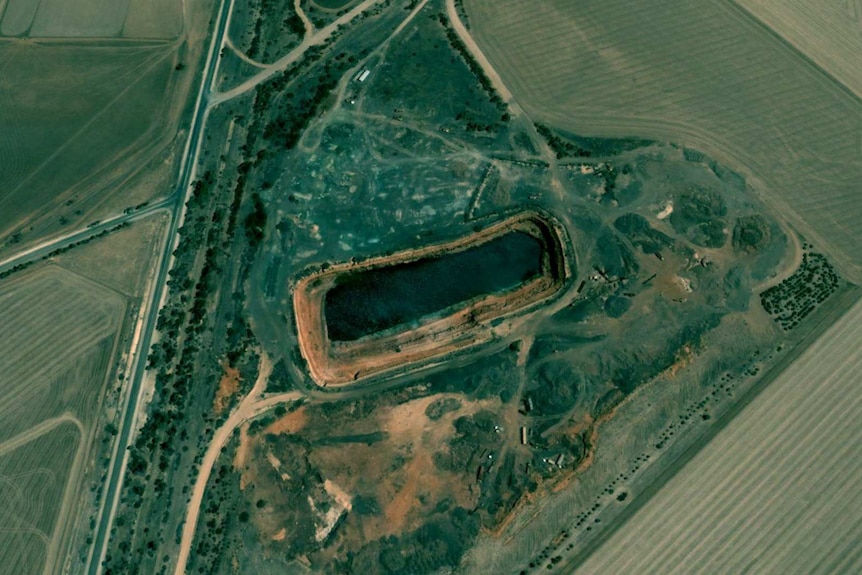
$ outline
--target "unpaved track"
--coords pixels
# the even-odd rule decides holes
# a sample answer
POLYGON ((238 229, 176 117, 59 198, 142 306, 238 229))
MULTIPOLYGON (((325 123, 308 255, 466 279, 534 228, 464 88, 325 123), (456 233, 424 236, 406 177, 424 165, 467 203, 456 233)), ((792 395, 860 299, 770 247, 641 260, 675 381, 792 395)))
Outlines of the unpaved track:
POLYGON ((268 65, 260 72, 230 90, 223 92, 215 92, 211 100, 211 107, 244 94, 301 59, 307 50, 313 46, 320 45, 326 42, 329 38, 341 25, 346 24, 356 16, 373 6, 382 2, 382 0, 365 0, 349 12, 313 34, 305 37, 300 45, 272 64, 268 65))
MULTIPOLYGON (((168 233, 169 241, 165 242, 146 312, 139 347, 129 359, 131 367, 127 404, 124 408, 114 454, 109 465, 108 476, 98 514, 96 527, 84 572, 94 575, 101 573, 103 560, 106 555, 114 517, 119 501, 129 453, 126 448, 134 435, 134 424, 141 406, 142 390, 147 361, 147 351, 151 344, 159 313, 167 297, 168 272, 174 265, 174 252, 179 241, 179 231, 184 219, 186 201, 193 189, 191 183, 194 179, 209 108, 206 103, 216 78, 219 61, 218 54, 224 43, 230 11, 233 6, 233 0, 219 0, 215 25, 209 42, 203 67, 203 77, 199 86, 194 109, 179 168, 176 190, 166 201, 172 208, 172 215, 168 233)), ((189 18, 184 4, 185 21, 189 18)))
POLYGON ((216 431, 200 465, 199 472, 188 503, 176 567, 174 573, 180 575, 185 573, 193 542, 202 502, 208 480, 215 464, 223 449, 239 426, 280 404, 301 399, 303 395, 299 392, 290 392, 264 397, 263 393, 273 366, 269 358, 264 352, 260 358, 259 375, 252 389, 231 414, 226 422, 216 431))
POLYGON ((305 35, 304 39, 312 35, 314 28, 312 23, 306 14, 301 5, 301 0, 294 0, 293 5, 296 12, 302 21, 305 29, 305 35))
POLYGON ((446 0, 447 13, 453 28, 491 82, 492 86, 507 105, 512 116, 526 120, 526 129, 531 139, 543 157, 548 163, 549 171, 552 175, 551 184, 561 200, 564 195, 563 188, 557 172, 557 158, 545 140, 537 132, 533 123, 511 93, 496 70, 479 47, 460 19, 456 10, 454 0, 446 0))
POLYGON ((243 61, 252 66, 259 68, 266 68, 266 65, 253 59, 246 54, 235 45, 230 37, 226 34, 224 43, 226 47, 230 49, 233 53, 243 61))
POLYGON ((490 63, 461 21, 456 11, 454 0, 446 0, 447 14, 455 31, 487 75, 495 89, 503 100, 510 105, 514 102, 512 94, 505 85, 497 72, 490 63))
POLYGON ((45 420, 14 437, 4 442, 0 443, 0 457, 39 437, 47 433, 63 423, 73 423, 83 437, 86 431, 80 421, 70 413, 65 413, 57 417, 45 420))

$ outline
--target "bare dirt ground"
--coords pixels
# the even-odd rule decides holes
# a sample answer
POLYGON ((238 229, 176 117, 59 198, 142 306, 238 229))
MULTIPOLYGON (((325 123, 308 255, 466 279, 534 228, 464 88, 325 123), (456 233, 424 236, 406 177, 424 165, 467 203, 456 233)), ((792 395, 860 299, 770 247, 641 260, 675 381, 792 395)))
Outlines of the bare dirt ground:
POLYGON ((233 396, 239 391, 240 379, 240 374, 238 369, 225 364, 224 369, 225 372, 220 381, 216 395, 214 399, 213 411, 217 414, 221 414, 228 406, 233 396))
POLYGON ((333 266, 321 272, 304 277, 297 282, 293 296, 300 348, 313 378, 321 386, 333 386, 349 384, 389 370, 431 359, 488 341, 494 334, 488 324, 494 319, 511 314, 552 297, 564 286, 571 274, 567 256, 568 242, 561 228, 533 213, 524 212, 469 236, 441 245, 432 245, 370 260, 362 263, 350 262, 333 266), (357 342, 333 344, 326 335, 323 302, 326 293, 341 274, 382 267, 462 250, 514 230, 524 231, 543 238, 542 228, 554 236, 556 245, 546 247, 549 255, 545 270, 539 278, 508 294, 488 296, 447 317, 428 322, 408 332, 367 338, 357 342))
POLYGON ((302 407, 290 413, 279 418, 273 423, 268 426, 264 429, 264 434, 274 435, 296 433, 302 430, 305 426, 308 420, 305 407, 302 407))

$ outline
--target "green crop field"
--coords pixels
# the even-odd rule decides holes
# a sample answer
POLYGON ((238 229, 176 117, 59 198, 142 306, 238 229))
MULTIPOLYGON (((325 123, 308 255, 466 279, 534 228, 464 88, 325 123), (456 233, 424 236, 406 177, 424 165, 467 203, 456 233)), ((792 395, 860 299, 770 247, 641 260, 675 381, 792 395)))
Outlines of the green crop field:
POLYGON ((186 109, 186 100, 195 78, 194 69, 206 38, 193 27, 210 19, 211 2, 198 3, 184 12, 180 0, 72 0, 0 0, 0 124, 3 128, 0 155, 0 251, 13 252, 40 239, 81 228, 169 192, 181 146, 176 142, 186 109))
POLYGON ((148 160, 162 148, 170 137, 165 131, 171 118, 163 116, 175 85, 172 57, 175 49, 146 47, 72 46, 51 43, 47 45, 0 43, 0 57, 9 73, 0 74, 0 125, 4 126, 4 136, 0 144, 0 155, 5 159, 0 165, 0 241, 7 247, 59 229, 84 226, 97 219, 109 208, 115 213, 148 198, 139 196, 133 185, 124 186, 131 175, 146 168, 148 160))
POLYGON ((862 101, 740 8, 723 0, 685 3, 651 0, 634 4, 619 0, 547 1, 503 0, 494 3, 465 0, 474 36, 522 106, 536 119, 586 135, 647 137, 672 141, 703 150, 745 174, 750 184, 786 215, 812 241, 837 259, 842 271, 852 279, 862 278, 862 260, 857 234, 862 218, 862 202, 858 202, 858 183, 862 177, 862 101))
POLYGON ((862 356, 858 353, 862 327, 862 304, 857 304, 745 409, 742 413, 577 569, 575 573, 639 574, 644 573, 857 573, 862 571, 862 556, 858 543, 862 534, 862 509, 858 496, 862 483, 859 467, 862 460, 862 428, 857 424, 862 416, 862 356))
POLYGON ((175 0, 8 0, 0 4, 0 34, 12 36, 26 35, 34 38, 43 37, 110 37, 119 36, 143 38, 174 38, 180 31, 182 14, 180 2, 175 0))

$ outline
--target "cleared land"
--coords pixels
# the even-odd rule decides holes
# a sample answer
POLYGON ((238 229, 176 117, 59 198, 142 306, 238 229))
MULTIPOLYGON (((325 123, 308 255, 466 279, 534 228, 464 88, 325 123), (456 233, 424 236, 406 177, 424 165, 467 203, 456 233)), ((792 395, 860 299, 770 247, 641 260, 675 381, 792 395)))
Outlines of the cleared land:
POLYGON ((862 556, 858 543, 862 535, 862 505, 859 500, 862 435, 861 356, 857 350, 862 333, 862 304, 858 304, 794 362, 793 367, 771 385, 591 557, 575 571, 585 573, 850 573, 862 571, 862 556))
POLYGON ((0 389, 4 401, 0 405, 0 529, 2 535, 0 561, 4 565, 14 565, 13 573, 32 573, 53 572, 63 560, 80 507, 87 500, 80 493, 102 401, 107 373, 110 368, 126 304, 120 295, 56 266, 50 266, 4 283, 0 298, 0 389))
MULTIPOLYGON (((337 62, 361 52, 348 37, 337 40, 321 64, 259 88, 248 140, 267 149, 266 157, 249 169, 247 182, 270 211, 247 302, 254 333, 275 358, 273 390, 300 389, 309 399, 295 411, 280 410, 247 425, 214 465, 200 509, 187 572, 432 573, 449 566, 461 573, 512 573, 551 559, 543 548, 563 531, 584 532, 584 508, 629 493, 643 462, 668 452, 683 429, 697 435, 726 410, 741 374, 771 361, 782 333, 752 297, 754 286, 782 275, 798 249, 786 229, 750 192, 743 178, 703 153, 647 141, 589 139, 548 127, 538 134, 522 113, 510 113, 460 42, 447 20, 443 1, 427 2, 403 31, 343 70, 337 62), (443 354, 426 370, 398 369, 396 376, 320 391, 302 368, 293 324, 310 318, 291 318, 298 270, 333 274, 333 263, 354 260, 354 270, 387 253, 392 259, 477 233, 477 223, 543 205, 566 229, 578 261, 571 290, 473 353, 443 354), (296 111, 307 110, 315 84, 336 93, 307 125, 296 122, 296 111), (609 436, 608 421, 646 412, 635 429, 627 419, 616 436, 609 436), (563 500, 592 469, 591 488, 563 500), (488 553, 464 556, 475 540, 488 553), (255 125, 263 126, 261 139, 251 138, 255 125)), ((311 308, 297 310, 318 322, 311 335, 325 333, 321 313, 311 308)), ((363 43, 374 36, 373 18, 360 28, 363 43)), ((207 383, 211 394, 222 370, 207 383)), ((382 10, 404 10, 398 3, 382 10)))
POLYGON ((857 229, 862 219, 862 204, 858 200, 858 183, 862 177, 862 106, 859 99, 740 9, 722 0, 683 4, 662 0, 653 0, 633 5, 629 2, 588 0, 582 2, 505 0, 493 3, 465 0, 473 35, 518 101, 533 117, 582 134, 606 136, 638 136, 673 141, 700 149, 731 166, 740 167, 753 187, 763 192, 772 205, 786 212, 796 226, 821 249, 835 256, 844 274, 857 281, 862 275, 862 253, 858 249, 857 229))

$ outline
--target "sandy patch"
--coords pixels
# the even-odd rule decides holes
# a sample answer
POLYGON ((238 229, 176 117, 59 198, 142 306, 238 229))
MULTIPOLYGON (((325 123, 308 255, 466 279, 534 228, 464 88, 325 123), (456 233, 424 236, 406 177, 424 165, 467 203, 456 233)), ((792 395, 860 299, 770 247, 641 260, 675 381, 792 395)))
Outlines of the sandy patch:
MULTIPOLYGON (((421 479, 420 472, 422 465, 418 462, 418 458, 414 458, 408 465, 406 471, 406 480, 402 488, 396 492, 386 505, 384 511, 384 515, 387 521, 387 530, 389 534, 397 533, 402 531, 406 522, 408 514, 415 505, 418 486, 421 479)), ((435 477, 433 474, 424 474, 426 479, 435 477)))
POLYGON ((239 392, 239 386, 241 379, 239 370, 223 363, 224 373, 219 383, 219 386, 214 400, 213 411, 218 415, 222 414, 229 405, 232 397, 239 392))
POLYGON ((300 431, 305 427, 307 420, 306 408, 303 406, 296 410, 283 416, 264 429, 264 434, 273 435, 296 433, 300 431))
POLYGON ((669 200, 662 209, 657 215, 657 219, 662 220, 666 218, 673 213, 673 202, 669 200))
POLYGON ((474 413, 482 408, 500 406, 493 400, 469 402, 462 396, 455 394, 440 394, 417 399, 394 407, 381 417, 382 428, 389 434, 391 440, 399 445, 404 452, 413 453, 412 457, 396 475, 388 477, 379 485, 378 500, 386 503, 383 512, 385 520, 370 527, 379 535, 397 534, 412 527, 414 521, 424 516, 428 510, 419 500, 420 496, 432 504, 451 494, 460 506, 470 507, 473 503, 474 494, 462 477, 441 471, 435 467, 432 454, 440 449, 454 434, 453 422, 456 418, 474 413), (455 398, 462 402, 461 408, 432 421, 425 414, 427 407, 435 401, 447 397, 455 398))
POLYGON ((350 496, 347 493, 331 480, 327 479, 324 483, 324 487, 327 493, 333 500, 328 510, 324 513, 319 512, 313 500, 309 495, 308 500, 313 512, 317 513, 320 523, 317 527, 315 533, 315 537, 316 541, 321 542, 325 540, 336 526, 341 517, 352 509, 352 504, 350 496))
POLYGON ((333 497, 336 501, 348 511, 352 510, 352 501, 350 496, 338 485, 330 479, 326 479, 324 482, 324 487, 328 494, 333 497))
POLYGON ((454 431, 452 424, 455 418, 465 415, 470 415, 483 408, 494 408, 500 406, 495 400, 467 401, 465 396, 457 394, 438 394, 430 396, 423 397, 393 407, 381 416, 382 428, 395 443, 412 443, 418 440, 426 442, 434 441, 432 448, 439 447, 440 442, 445 441, 454 431), (436 401, 449 397, 460 400, 461 406, 458 410, 446 414, 436 421, 430 420, 425 413, 430 404, 436 401))
POLYGON ((401 443, 419 438, 425 430, 430 428, 431 421, 425 414, 427 407, 437 399, 446 396, 440 395, 435 395, 417 399, 406 403, 395 406, 381 417, 383 430, 388 433, 394 442, 401 443))

